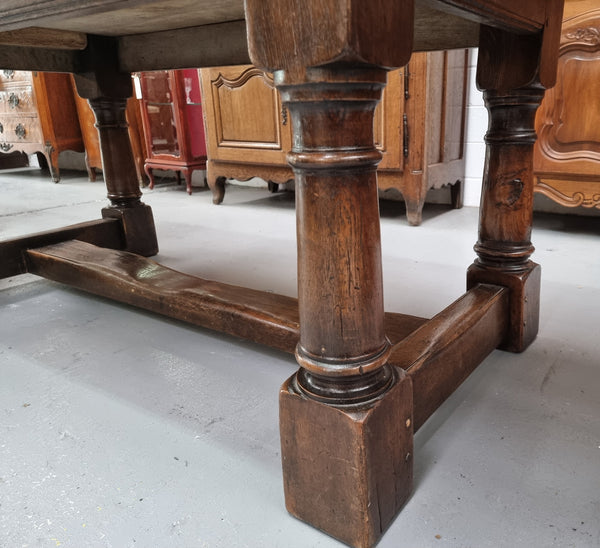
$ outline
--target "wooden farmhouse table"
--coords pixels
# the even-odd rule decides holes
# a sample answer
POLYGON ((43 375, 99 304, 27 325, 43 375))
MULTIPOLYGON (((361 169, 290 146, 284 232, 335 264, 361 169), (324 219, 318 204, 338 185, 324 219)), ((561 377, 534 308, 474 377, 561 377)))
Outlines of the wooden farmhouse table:
POLYGON ((0 66, 7 70, 73 72, 79 94, 88 99, 97 119, 109 205, 102 210, 101 219, 0 243, 0 276, 6 277, 28 272, 156 312, 295 353, 300 370, 280 388, 280 425, 286 506, 292 514, 354 547, 374 546, 412 492, 413 434, 494 347, 520 353, 534 340, 538 327, 540 266, 531 261, 534 117, 546 88, 554 84, 564 0, 114 0, 8 0, 0 3, 0 66), (288 158, 296 178, 298 261, 298 300, 206 280, 169 270, 147 258, 158 251, 151 208, 142 203, 125 120, 126 98, 132 94, 130 72, 250 63, 274 74, 275 83, 290 114, 293 127, 293 148, 288 158), (475 263, 467 269, 467 292, 431 320, 384 312, 376 170, 380 155, 373 144, 373 112, 385 85, 387 70, 406 65, 412 52, 478 46, 477 77, 490 117, 475 263))

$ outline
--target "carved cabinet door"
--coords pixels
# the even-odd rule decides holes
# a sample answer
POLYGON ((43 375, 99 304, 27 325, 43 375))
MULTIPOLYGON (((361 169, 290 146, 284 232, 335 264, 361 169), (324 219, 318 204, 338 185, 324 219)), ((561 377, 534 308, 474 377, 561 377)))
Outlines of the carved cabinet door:
POLYGON ((286 154, 291 148, 291 132, 287 112, 283 109, 279 95, 274 86, 272 76, 252 66, 219 67, 200 70, 202 86, 206 106, 208 155, 210 160, 287 165, 286 154))
POLYGON ((404 168, 405 152, 408 148, 408 130, 408 121, 405 109, 405 76, 410 75, 407 67, 402 69, 389 72, 387 84, 381 100, 376 109, 374 119, 374 138, 377 149, 381 151, 383 155, 377 169, 394 169, 402 172, 404 168))
MULTIPOLYGON (((534 168, 536 175, 536 190, 563 205, 573 207, 578 206, 600 208, 600 8, 569 16, 569 2, 565 12, 567 16, 563 22, 557 83, 555 87, 547 92, 536 118, 538 141, 535 149, 534 168)), ((578 2, 590 6, 591 2, 578 2)))

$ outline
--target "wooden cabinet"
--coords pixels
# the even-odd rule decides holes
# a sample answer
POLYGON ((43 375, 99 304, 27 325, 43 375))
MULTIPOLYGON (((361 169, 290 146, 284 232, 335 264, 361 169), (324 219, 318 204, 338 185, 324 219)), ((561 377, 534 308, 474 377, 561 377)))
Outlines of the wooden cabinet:
POLYGON ((273 84, 272 76, 252 66, 233 66, 200 69, 203 96, 205 103, 205 118, 208 156, 207 165, 207 181, 213 192, 213 201, 218 204, 223 200, 225 179, 230 178, 243 181, 259 176, 273 185, 284 183, 294 177, 285 155, 291 148, 291 130, 287 112, 282 107, 280 96, 273 84))
POLYGON ((537 114, 536 127, 538 138, 534 152, 535 190, 547 196, 561 205, 569 207, 600 208, 600 7, 596 0, 569 0, 565 5, 559 56, 557 85, 548 91, 537 114))
POLYGON ((197 68, 185 70, 144 72, 139 75, 142 95, 141 102, 142 120, 148 156, 145 163, 145 170, 150 180, 150 188, 154 187, 153 169, 174 170, 180 183, 180 173, 184 174, 188 194, 192 192, 192 171, 206 169, 206 149, 199 78, 197 68))
POLYGON ((21 151, 30 154, 41 152, 46 159, 52 180, 57 183, 60 178, 58 164, 59 153, 65 150, 83 152, 84 148, 71 86, 70 76, 66 74, 2 70, 0 74, 0 151, 5 152, 21 151))
MULTIPOLYGON (((73 89, 76 105, 85 151, 85 159, 86 167, 90 181, 96 181, 96 171, 102 168, 102 163, 98 132, 95 126, 95 116, 87 100, 80 97, 77 93, 74 81, 72 81, 73 89)), ((142 187, 145 183, 144 163, 146 158, 145 144, 139 102, 135 97, 128 98, 126 114, 129 127, 129 136, 135 163, 138 182, 142 187)))
MULTIPOLYGON (((462 206, 462 183, 464 176, 464 159, 463 154, 466 90, 467 50, 414 54, 408 66, 389 73, 387 85, 375 117, 375 140, 384 157, 378 167, 378 183, 380 190, 395 189, 401 193, 406 204, 407 215, 410 225, 421 224, 422 209, 428 189, 452 185, 452 199, 454 207, 462 206)), ((204 101, 208 156, 207 167, 207 181, 213 192, 213 201, 218 204, 223 200, 225 179, 247 180, 256 176, 268 181, 271 190, 294 177, 285 156, 292 146, 289 117, 273 84, 272 76, 250 66, 205 68, 200 70, 204 101)))

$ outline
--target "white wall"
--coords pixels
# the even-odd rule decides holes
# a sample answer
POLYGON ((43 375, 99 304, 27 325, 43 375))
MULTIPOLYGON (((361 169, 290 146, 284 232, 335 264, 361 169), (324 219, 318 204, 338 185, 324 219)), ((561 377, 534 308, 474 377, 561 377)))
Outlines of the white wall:
POLYGON ((480 202, 481 185, 485 153, 484 136, 487 129, 488 119, 481 92, 476 89, 475 79, 477 58, 477 50, 471 50, 469 57, 469 73, 468 84, 469 88, 467 100, 466 119, 465 170, 464 199, 464 205, 478 207, 480 202))

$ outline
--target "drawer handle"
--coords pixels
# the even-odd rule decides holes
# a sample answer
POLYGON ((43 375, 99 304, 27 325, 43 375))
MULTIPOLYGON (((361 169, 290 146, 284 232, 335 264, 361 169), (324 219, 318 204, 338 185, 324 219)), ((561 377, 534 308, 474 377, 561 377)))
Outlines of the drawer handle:
POLYGON ((14 77, 15 71, 13 70, 3 70, 3 75, 4 73, 5 78, 11 79, 14 77))
POLYGON ((12 109, 16 108, 18 106, 20 102, 19 98, 15 93, 11 93, 8 100, 9 104, 12 109))
POLYGON ((24 138, 27 132, 25 126, 24 128, 23 124, 19 123, 15 128, 15 134, 20 138, 24 138))
POLYGON ((13 148, 13 145, 8 143, 2 143, 0 144, 0 148, 3 152, 7 152, 13 148))
POLYGON ((0 123, 0 133, 1 135, 4 131, 4 128, 2 123, 0 123))

